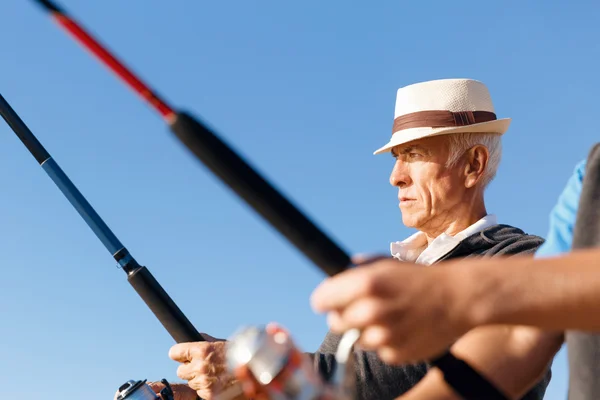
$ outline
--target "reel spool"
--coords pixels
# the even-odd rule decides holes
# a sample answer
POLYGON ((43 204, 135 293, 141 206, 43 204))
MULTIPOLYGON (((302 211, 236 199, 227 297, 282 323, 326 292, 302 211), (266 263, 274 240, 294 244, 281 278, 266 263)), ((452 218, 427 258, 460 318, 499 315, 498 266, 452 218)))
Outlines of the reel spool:
POLYGON ((309 356, 303 353, 297 348, 288 332, 278 324, 272 323, 265 326, 256 326, 244 327, 234 334, 227 342, 227 362, 230 370, 240 381, 245 395, 249 398, 259 396, 274 400, 354 400, 354 392, 355 374, 353 366, 353 346, 358 338, 358 332, 349 331, 342 339, 336 354, 336 368, 330 382, 325 381, 315 370, 309 356))

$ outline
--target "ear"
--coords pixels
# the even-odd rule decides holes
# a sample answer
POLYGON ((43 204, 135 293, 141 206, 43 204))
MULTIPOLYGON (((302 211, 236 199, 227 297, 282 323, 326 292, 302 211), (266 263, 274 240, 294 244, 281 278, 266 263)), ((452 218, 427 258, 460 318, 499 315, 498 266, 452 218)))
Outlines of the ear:
POLYGON ((489 151, 484 145, 476 145, 465 152, 465 164, 464 168, 465 184, 465 188, 472 188, 480 181, 487 166, 489 158, 489 151))

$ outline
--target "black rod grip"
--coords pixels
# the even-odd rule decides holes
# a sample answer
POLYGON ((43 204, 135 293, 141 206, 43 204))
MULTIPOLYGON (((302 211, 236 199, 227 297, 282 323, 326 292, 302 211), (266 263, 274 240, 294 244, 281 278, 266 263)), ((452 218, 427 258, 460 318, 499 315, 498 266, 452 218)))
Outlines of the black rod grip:
POLYGON ((128 280, 131 285, 147 305, 168 332, 177 343, 192 342, 197 342, 205 340, 170 297, 146 267, 140 266, 128 274, 128 280))
POLYGON ((50 12, 54 12, 58 13, 65 14, 63 10, 60 8, 53 2, 49 0, 35 0, 33 1, 37 3, 50 12))
POLYGON ((179 112, 170 127, 172 131, 189 150, 207 167, 253 208, 327 275, 332 276, 345 270, 352 264, 349 255, 326 235, 297 208, 216 135, 196 119, 185 112, 179 112))

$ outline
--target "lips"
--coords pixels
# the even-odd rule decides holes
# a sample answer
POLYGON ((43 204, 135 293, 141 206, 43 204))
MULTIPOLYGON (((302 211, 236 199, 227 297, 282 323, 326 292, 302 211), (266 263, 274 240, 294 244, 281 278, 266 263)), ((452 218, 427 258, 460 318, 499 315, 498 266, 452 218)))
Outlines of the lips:
POLYGON ((401 203, 410 201, 414 201, 416 199, 405 197, 399 197, 399 200, 401 203))

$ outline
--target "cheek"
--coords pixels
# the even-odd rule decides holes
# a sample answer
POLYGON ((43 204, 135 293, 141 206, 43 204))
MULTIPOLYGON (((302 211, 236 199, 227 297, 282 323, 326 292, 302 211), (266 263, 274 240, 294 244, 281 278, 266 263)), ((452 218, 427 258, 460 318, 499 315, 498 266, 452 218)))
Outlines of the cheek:
POLYGON ((412 176, 413 184, 413 189, 411 195, 415 197, 417 201, 415 205, 421 208, 429 203, 430 196, 428 187, 425 182, 418 177, 412 176))
POLYGON ((441 204, 444 204, 449 194, 452 190, 452 180, 447 176, 442 174, 438 171, 430 169, 423 169, 414 175, 414 182, 418 197, 423 206, 430 208, 440 208, 441 204))
POLYGON ((447 176, 443 176, 431 182, 429 189, 431 194, 432 204, 438 208, 442 208, 444 209, 452 207, 456 201, 456 199, 460 199, 460 188, 454 180, 447 176))
POLYGON ((415 188, 416 194, 424 207, 431 208, 444 208, 445 203, 452 203, 452 199, 457 196, 460 189, 460 185, 455 176, 452 175, 452 171, 446 170, 438 164, 428 163, 416 165, 411 170, 411 177, 415 188))

